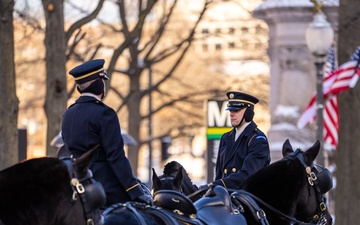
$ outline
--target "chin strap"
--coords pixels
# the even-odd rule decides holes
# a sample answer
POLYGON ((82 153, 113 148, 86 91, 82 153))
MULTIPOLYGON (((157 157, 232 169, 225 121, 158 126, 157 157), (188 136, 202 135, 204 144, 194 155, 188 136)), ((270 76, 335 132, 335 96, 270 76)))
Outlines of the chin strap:
POLYGON ((102 99, 104 96, 104 83, 102 79, 98 79, 96 80, 83 90, 80 90, 79 86, 77 86, 77 88, 78 92, 82 94, 83 93, 87 93, 85 92, 91 93, 97 95, 102 95, 102 99))
POLYGON ((242 123, 244 120, 244 114, 240 122, 237 126, 234 126, 234 128, 240 128, 242 123))

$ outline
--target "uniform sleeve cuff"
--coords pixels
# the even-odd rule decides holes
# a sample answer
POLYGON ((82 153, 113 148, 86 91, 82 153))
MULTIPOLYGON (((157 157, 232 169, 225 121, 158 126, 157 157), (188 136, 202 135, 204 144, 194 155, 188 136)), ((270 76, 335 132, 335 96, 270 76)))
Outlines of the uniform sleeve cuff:
POLYGON ((218 179, 220 180, 216 180, 213 182, 211 182, 215 185, 219 185, 225 187, 223 188, 227 188, 227 187, 223 179, 218 179))

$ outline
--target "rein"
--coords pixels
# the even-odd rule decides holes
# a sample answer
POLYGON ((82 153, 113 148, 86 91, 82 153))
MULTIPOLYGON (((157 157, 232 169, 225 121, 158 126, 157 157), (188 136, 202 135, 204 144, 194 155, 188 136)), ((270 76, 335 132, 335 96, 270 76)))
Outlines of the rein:
MULTIPOLYGON (((78 195, 80 198, 81 205, 82 207, 85 215, 86 223, 88 225, 103 225, 104 223, 104 219, 100 212, 91 210, 86 200, 86 189, 83 184, 84 181, 89 181, 90 185, 91 183, 92 173, 88 169, 88 171, 85 177, 79 178, 74 168, 74 164, 75 160, 72 158, 65 158, 63 159, 62 159, 67 168, 70 178, 70 185, 73 192, 71 199, 71 207, 72 207, 76 204, 74 204, 78 199, 78 195)), ((71 208, 70 208, 68 213, 66 214, 69 215, 71 208)))
POLYGON ((246 195, 247 195, 254 199, 276 214, 294 224, 299 225, 315 225, 318 223, 309 223, 300 221, 295 218, 289 216, 283 213, 274 207, 264 201, 258 197, 246 191, 242 190, 233 190, 227 189, 228 191, 232 191, 242 193, 246 193, 246 195))

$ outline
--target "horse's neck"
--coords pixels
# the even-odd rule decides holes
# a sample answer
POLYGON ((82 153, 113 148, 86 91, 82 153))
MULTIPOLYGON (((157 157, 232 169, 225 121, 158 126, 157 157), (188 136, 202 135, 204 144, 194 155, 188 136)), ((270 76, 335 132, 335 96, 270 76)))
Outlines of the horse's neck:
POLYGON ((242 188, 258 197, 268 204, 288 215, 293 217, 295 205, 297 200, 297 194, 300 191, 301 187, 298 182, 298 174, 295 173, 289 176, 285 176, 280 174, 274 170, 274 172, 266 173, 260 173, 256 176, 254 176, 247 180, 242 187, 242 188))

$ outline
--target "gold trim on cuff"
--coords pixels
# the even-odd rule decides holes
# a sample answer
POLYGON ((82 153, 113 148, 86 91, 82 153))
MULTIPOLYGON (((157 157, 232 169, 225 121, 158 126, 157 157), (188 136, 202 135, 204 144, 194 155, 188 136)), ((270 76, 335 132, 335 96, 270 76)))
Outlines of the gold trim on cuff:
POLYGON ((126 193, 127 192, 140 185, 138 184, 136 184, 130 187, 131 188, 126 189, 126 193))
POLYGON ((221 179, 220 180, 225 188, 227 188, 224 181, 221 179))

